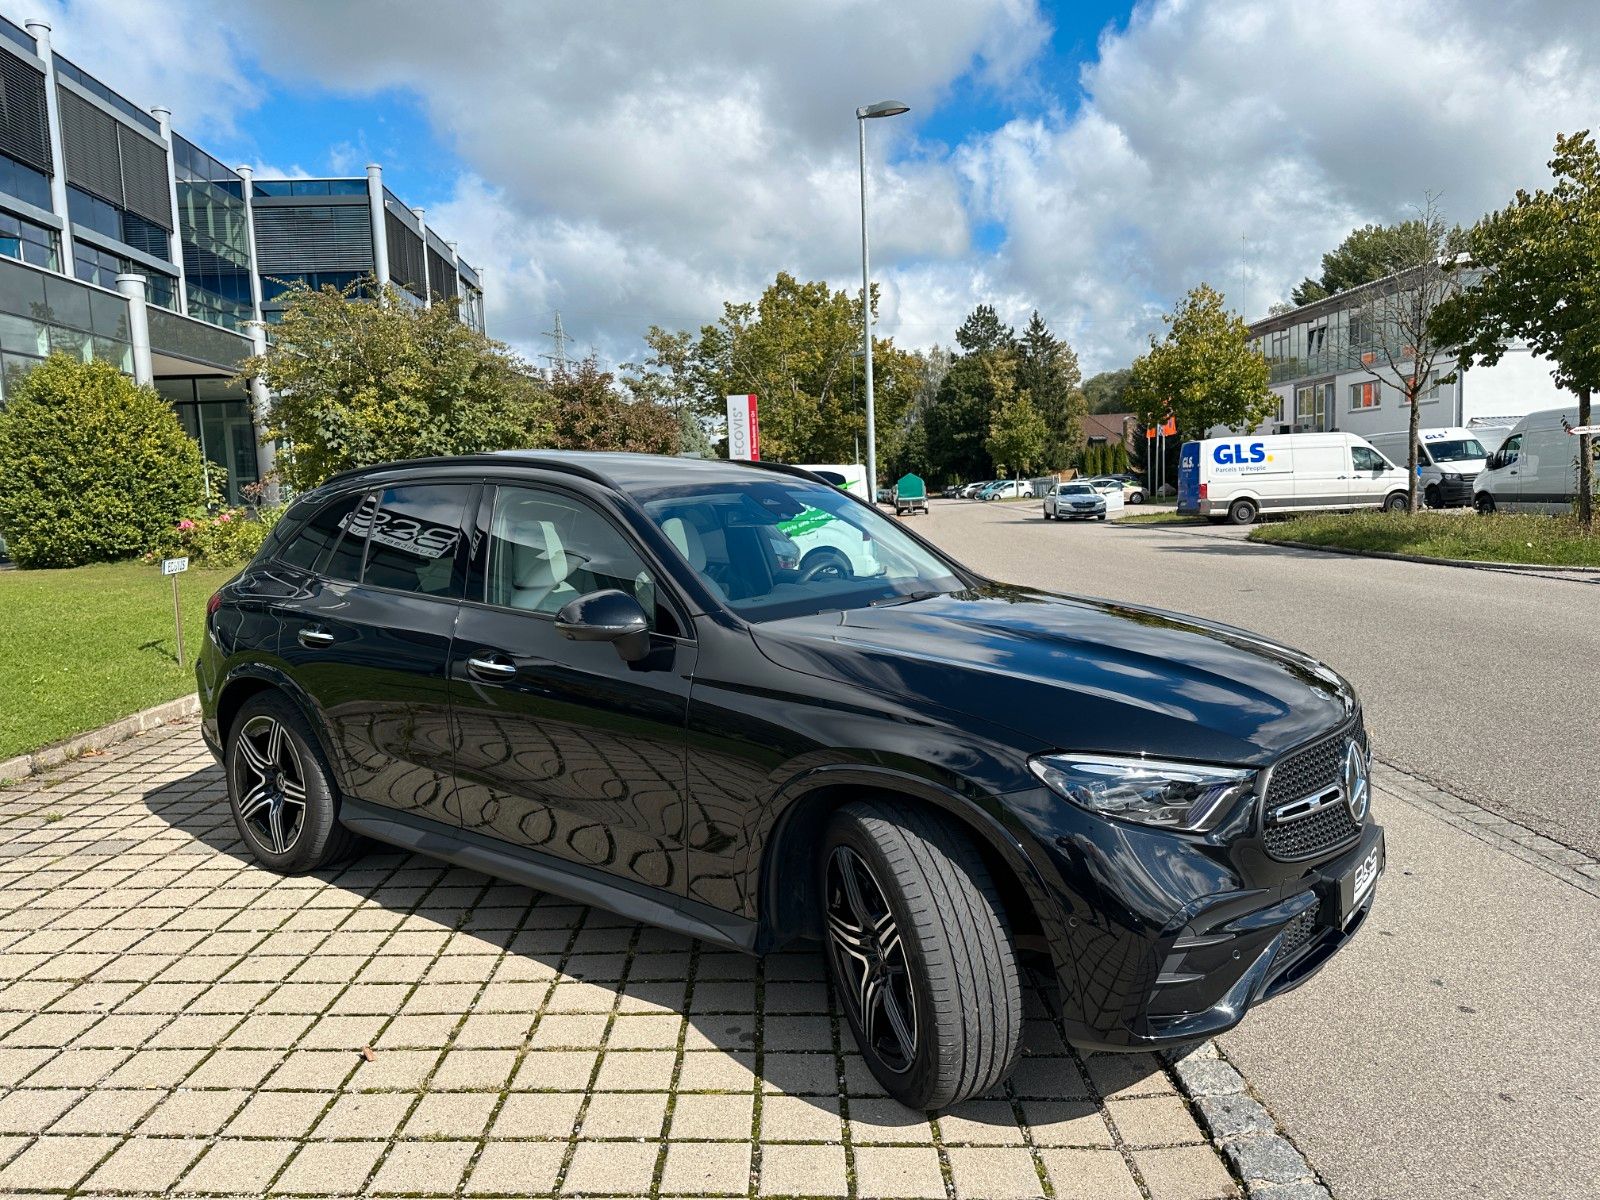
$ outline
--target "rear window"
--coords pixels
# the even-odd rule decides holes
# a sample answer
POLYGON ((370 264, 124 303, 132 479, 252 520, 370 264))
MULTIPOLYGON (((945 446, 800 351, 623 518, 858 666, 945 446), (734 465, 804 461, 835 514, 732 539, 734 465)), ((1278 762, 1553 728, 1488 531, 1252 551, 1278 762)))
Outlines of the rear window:
MULTIPOLYGON (((337 498, 327 503, 289 537, 286 543, 275 556, 278 561, 309 572, 315 570, 336 543, 365 493, 354 492, 337 498)), ((292 511, 284 517, 284 523, 290 522, 298 515, 292 511)), ((359 569, 359 551, 356 563, 359 569)))

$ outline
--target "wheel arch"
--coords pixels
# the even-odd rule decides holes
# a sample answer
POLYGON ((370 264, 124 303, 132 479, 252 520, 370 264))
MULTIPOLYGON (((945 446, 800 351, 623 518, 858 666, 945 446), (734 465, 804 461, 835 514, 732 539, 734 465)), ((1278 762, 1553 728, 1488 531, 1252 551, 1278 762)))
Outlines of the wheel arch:
POLYGON ((225 754, 230 733, 240 711, 251 698, 266 692, 275 692, 284 696, 298 709, 315 735, 324 761, 334 776, 334 781, 342 795, 345 781, 339 775, 339 758, 335 755, 317 708, 308 695, 288 675, 266 664, 253 663, 244 665, 230 673, 219 690, 216 706, 216 726, 218 742, 225 754))
POLYGON ((773 948, 797 936, 818 937, 818 853, 826 825, 833 812, 852 801, 886 797, 934 807, 953 820, 971 840, 994 879, 1014 935, 1020 938, 1039 935, 1045 929, 1044 886, 1021 843, 998 819, 975 800, 923 778, 881 768, 861 767, 818 768, 788 785, 780 795, 781 809, 761 852, 757 894, 760 898, 759 938, 764 948, 773 948))

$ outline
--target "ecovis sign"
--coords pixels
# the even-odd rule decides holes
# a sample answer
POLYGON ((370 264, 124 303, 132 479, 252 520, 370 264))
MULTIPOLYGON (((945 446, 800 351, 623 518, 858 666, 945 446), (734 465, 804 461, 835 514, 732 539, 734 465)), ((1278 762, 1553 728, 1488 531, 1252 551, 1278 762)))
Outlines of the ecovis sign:
POLYGON ((728 456, 730 460, 754 461, 760 458, 759 428, 757 410, 757 396, 753 394, 727 395, 728 443, 728 456))

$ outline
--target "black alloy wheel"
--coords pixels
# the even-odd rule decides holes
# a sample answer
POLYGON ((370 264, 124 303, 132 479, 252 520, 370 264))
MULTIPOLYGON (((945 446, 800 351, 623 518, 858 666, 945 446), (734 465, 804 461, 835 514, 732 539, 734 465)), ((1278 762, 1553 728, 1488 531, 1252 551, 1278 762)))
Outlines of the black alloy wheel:
POLYGON ((852 1021, 883 1066, 895 1074, 904 1074, 915 1062, 918 1040, 917 1004, 903 941, 893 915, 871 871, 853 849, 839 845, 830 856, 826 878, 827 929, 829 949, 852 1021))

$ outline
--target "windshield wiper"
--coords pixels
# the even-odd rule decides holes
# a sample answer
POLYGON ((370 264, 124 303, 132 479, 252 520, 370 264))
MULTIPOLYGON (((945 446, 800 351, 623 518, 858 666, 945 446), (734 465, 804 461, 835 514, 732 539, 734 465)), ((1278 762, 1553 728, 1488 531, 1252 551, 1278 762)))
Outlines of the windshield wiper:
POLYGON ((902 604, 936 597, 942 593, 931 590, 922 590, 900 595, 885 597, 869 602, 869 607, 877 607, 902 604))

